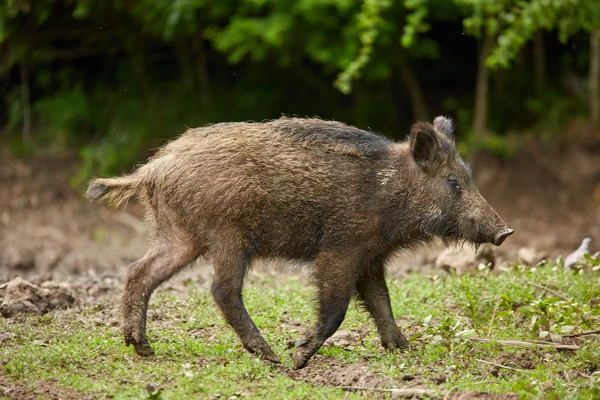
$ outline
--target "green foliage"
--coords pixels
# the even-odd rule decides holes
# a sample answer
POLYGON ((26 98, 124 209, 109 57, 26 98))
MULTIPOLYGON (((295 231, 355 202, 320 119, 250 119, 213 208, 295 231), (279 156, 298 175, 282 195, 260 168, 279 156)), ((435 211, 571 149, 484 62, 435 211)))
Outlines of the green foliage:
POLYGON ((492 68, 507 68, 516 58, 519 52, 533 37, 536 32, 542 30, 550 31, 555 30, 563 44, 570 37, 582 30, 588 32, 600 28, 600 2, 593 0, 532 0, 528 1, 510 0, 454 0, 460 5, 467 7, 471 14, 464 19, 464 26, 468 33, 481 37, 484 30, 491 35, 497 37, 497 42, 487 61, 487 65, 492 68))
POLYGON ((544 28, 564 41, 600 27, 600 3, 594 0, 428 0, 247 0, 174 0, 106 0, 8 0, 0 3, 0 121, 13 149, 30 152, 79 151, 83 166, 74 182, 83 181, 92 175, 124 172, 148 154, 146 150, 183 131, 188 126, 228 120, 276 118, 283 113, 333 118, 402 138, 419 114, 446 113, 458 121, 461 153, 483 146, 506 158, 512 154, 504 136, 508 131, 552 128, 556 130, 572 116, 584 115, 585 101, 568 97, 558 81, 565 72, 581 74, 587 62, 587 52, 554 46, 548 57, 554 59, 545 93, 532 95, 530 61, 519 55, 535 33, 544 28), (476 63, 475 39, 486 33, 496 38, 488 63, 489 68, 505 68, 490 100, 490 129, 497 134, 482 141, 469 131, 473 117, 472 94, 476 63), (33 133, 21 134, 30 110, 33 133))
POLYGON ((351 90, 351 80, 358 77, 361 69, 367 64, 373 51, 374 44, 379 34, 379 28, 382 23, 381 12, 390 5, 388 0, 365 0, 361 10, 357 17, 357 27, 360 32, 360 39, 361 45, 359 53, 356 59, 346 66, 344 70, 339 74, 335 84, 341 92, 348 94, 351 90))

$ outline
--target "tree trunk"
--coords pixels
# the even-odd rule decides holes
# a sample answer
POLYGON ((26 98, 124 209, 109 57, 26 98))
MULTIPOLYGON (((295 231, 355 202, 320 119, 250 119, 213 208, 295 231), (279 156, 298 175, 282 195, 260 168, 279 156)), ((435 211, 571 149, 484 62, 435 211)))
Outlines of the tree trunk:
POLYGON ((353 84, 353 88, 351 92, 352 99, 354 111, 353 120, 354 125, 364 128, 366 128, 368 124, 367 107, 367 103, 368 95, 365 89, 364 84, 361 80, 357 79, 353 84))
POLYGON ((486 65, 486 60, 489 55, 494 38, 485 31, 479 52, 478 68, 477 77, 475 99, 473 124, 472 128, 476 137, 485 137, 487 133, 487 116, 489 84, 489 70, 486 65))
POLYGON ((545 86, 545 78, 546 74, 545 61, 545 45, 543 31, 538 30, 534 37, 534 58, 535 80, 535 87, 538 95, 543 93, 545 86))
POLYGON ((29 79, 28 68, 27 63, 25 58, 23 58, 20 63, 21 87, 21 96, 23 111, 23 120, 22 139, 25 143, 30 139, 31 135, 31 113, 30 94, 29 79))
POLYGON ((398 62, 398 67, 401 79, 408 93, 414 120, 429 121, 430 118, 427 106, 423 92, 417 77, 410 65, 403 57, 398 62))
POLYGON ((175 51, 177 55, 179 62, 181 74, 181 80, 184 85, 189 88, 195 88, 195 82, 193 62, 190 56, 191 52, 190 53, 189 43, 183 40, 179 40, 174 43, 175 51))
POLYGON ((591 120, 595 123, 600 123, 600 30, 595 30, 591 32, 590 55, 589 82, 590 112, 591 120))
POLYGON ((196 54, 197 66, 197 73, 196 75, 198 84, 198 88, 200 92, 201 98, 205 104, 209 102, 210 98, 210 81, 208 67, 207 51, 205 46, 204 39, 201 34, 194 38, 194 43, 193 47, 196 54))

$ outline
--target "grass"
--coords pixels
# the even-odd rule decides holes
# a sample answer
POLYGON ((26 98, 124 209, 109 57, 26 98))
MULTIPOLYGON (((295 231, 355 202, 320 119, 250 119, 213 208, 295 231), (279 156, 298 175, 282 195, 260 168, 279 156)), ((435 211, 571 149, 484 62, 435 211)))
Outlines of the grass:
POLYGON ((186 297, 163 291, 152 299, 149 321, 149 339, 156 352, 155 358, 137 357, 131 348, 125 348, 119 328, 107 322, 117 311, 110 300, 73 312, 58 312, 42 316, 0 320, 0 332, 11 334, 11 339, 0 343, 0 399, 3 386, 17 385, 33 393, 51 393, 55 390, 70 390, 74 397, 83 394, 93 397, 136 398, 274 398, 366 398, 389 396, 387 392, 345 391, 334 386, 355 384, 387 388, 418 387, 436 389, 441 399, 450 390, 457 392, 513 393, 524 399, 600 399, 600 342, 597 335, 563 340, 580 345, 578 351, 557 351, 553 349, 511 347, 470 341, 471 336, 518 340, 557 340, 566 334, 599 328, 600 322, 600 272, 593 270, 593 261, 579 272, 566 271, 552 263, 536 268, 515 267, 508 271, 493 274, 486 270, 458 277, 443 274, 431 277, 414 274, 400 281, 392 280, 389 284, 396 321, 411 340, 411 350, 404 353, 389 353, 382 350, 373 324, 364 312, 352 304, 340 330, 349 331, 355 339, 349 344, 324 346, 303 371, 291 371, 289 339, 298 339, 301 331, 313 321, 313 293, 302 280, 290 279, 282 283, 268 276, 253 276, 245 291, 245 300, 251 315, 284 364, 279 367, 267 365, 243 350, 236 336, 219 315, 208 292, 194 287, 186 297), (564 300, 547 291, 528 284, 527 280, 558 292, 564 300))

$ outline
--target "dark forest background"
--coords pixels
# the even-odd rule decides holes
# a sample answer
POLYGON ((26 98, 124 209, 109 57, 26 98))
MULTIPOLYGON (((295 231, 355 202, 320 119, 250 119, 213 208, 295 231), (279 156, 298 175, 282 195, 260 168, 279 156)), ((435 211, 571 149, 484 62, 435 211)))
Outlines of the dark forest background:
POLYGON ((6 152, 17 155, 78 154, 80 165, 75 184, 93 176, 126 171, 164 141, 191 127, 222 121, 271 119, 284 114, 335 119, 381 132, 401 141, 415 120, 429 120, 441 113, 456 119, 461 152, 466 153, 485 147, 501 157, 510 157, 516 139, 537 136, 544 141, 563 134, 565 125, 575 120, 600 122, 600 0, 363 0, 1 0, 0 5, 0 127, 6 152))

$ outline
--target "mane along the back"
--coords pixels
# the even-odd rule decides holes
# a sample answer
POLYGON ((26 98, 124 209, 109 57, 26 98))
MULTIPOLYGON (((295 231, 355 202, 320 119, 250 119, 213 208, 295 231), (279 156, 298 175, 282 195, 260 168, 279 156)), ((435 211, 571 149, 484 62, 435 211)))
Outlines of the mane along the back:
POLYGON ((302 141, 311 146, 322 146, 340 150, 350 151, 367 156, 376 156, 385 153, 394 142, 385 137, 369 131, 362 130, 352 126, 336 121, 329 121, 313 118, 293 118, 283 117, 279 119, 271 121, 265 124, 269 131, 276 131, 282 134, 289 135, 302 141))

